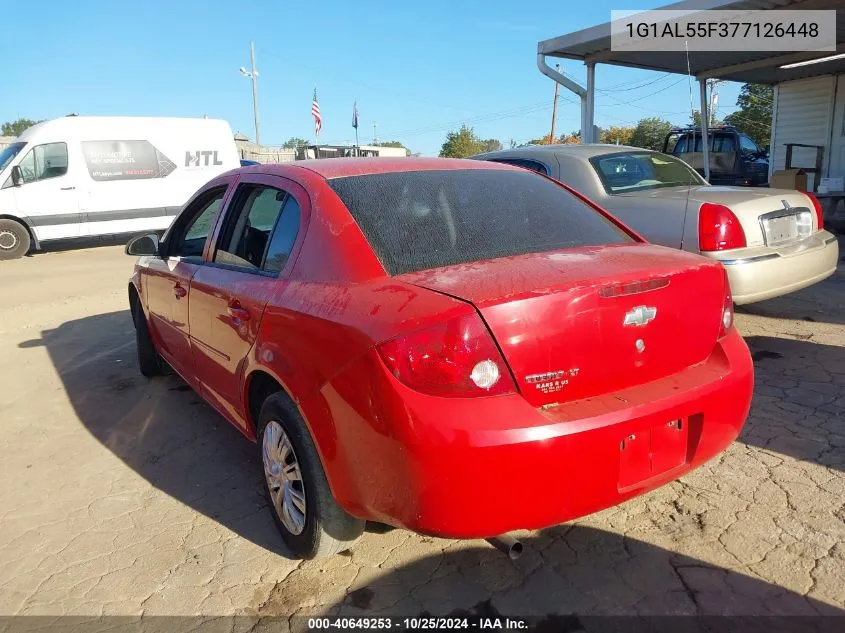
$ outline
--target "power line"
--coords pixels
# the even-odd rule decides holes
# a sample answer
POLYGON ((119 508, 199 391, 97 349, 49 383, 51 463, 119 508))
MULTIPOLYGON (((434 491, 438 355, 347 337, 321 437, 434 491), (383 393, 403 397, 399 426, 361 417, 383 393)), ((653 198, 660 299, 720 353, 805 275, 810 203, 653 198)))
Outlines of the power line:
POLYGON ((597 92, 601 92, 605 93, 612 92, 627 92, 635 90, 652 85, 669 77, 673 74, 671 73, 667 73, 653 80, 648 81, 636 86, 631 87, 622 89, 607 88, 603 89, 596 89, 597 92))
POLYGON ((458 126, 472 123, 473 124, 490 122, 537 112, 551 108, 551 104, 545 101, 521 106, 502 111, 488 113, 472 117, 434 124, 417 128, 411 128, 404 130, 395 130, 389 133, 394 136, 401 136, 405 137, 452 129, 458 126))

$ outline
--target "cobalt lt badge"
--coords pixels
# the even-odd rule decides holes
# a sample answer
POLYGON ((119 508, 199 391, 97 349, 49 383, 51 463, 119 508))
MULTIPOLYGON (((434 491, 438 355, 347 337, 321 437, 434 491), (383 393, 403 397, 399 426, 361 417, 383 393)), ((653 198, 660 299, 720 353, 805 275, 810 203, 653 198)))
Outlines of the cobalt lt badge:
POLYGON ((644 326, 656 317, 657 309, 656 307, 644 306, 637 306, 625 314, 623 326, 644 326))

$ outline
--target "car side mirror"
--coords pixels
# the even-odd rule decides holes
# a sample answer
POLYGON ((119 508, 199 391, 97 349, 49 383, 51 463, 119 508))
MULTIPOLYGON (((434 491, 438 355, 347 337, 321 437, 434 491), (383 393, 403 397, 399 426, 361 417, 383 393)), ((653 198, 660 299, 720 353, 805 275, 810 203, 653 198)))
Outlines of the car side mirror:
POLYGON ((127 244, 125 248, 125 254, 133 256, 160 256, 160 241, 158 235, 153 233, 138 236, 131 239, 127 244))
POLYGON ((25 183, 23 173, 20 166, 16 165, 12 167, 11 174, 11 178, 13 186, 20 187, 25 183))

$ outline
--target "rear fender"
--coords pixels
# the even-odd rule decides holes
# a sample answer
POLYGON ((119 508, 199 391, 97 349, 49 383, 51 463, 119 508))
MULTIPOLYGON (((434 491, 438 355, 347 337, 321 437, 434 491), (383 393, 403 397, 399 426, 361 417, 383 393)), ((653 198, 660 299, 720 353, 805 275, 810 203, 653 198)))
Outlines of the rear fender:
POLYGON ((358 494, 350 486, 351 478, 348 472, 349 465, 342 461, 338 446, 338 435, 335 422, 325 398, 319 391, 301 399, 289 388, 290 380, 285 380, 285 370, 280 371, 280 363, 273 362, 269 363, 259 361, 258 346, 253 346, 246 360, 241 389, 244 406, 244 419, 248 422, 243 434, 253 441, 258 442, 257 431, 258 420, 254 419, 250 413, 249 398, 250 384, 258 372, 263 372, 273 378, 295 405, 313 440, 333 496, 343 509, 354 515, 356 506, 353 501, 358 494))

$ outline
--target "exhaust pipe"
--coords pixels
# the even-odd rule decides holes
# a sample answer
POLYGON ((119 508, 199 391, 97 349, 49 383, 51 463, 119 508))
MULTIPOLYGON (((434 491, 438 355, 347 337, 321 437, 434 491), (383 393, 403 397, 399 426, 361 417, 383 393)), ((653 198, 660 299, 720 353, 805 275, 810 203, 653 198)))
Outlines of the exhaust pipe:
POLYGON ((513 561, 517 560, 523 554, 523 544, 517 539, 511 536, 506 534, 496 537, 486 539, 488 543, 506 555, 513 561))

